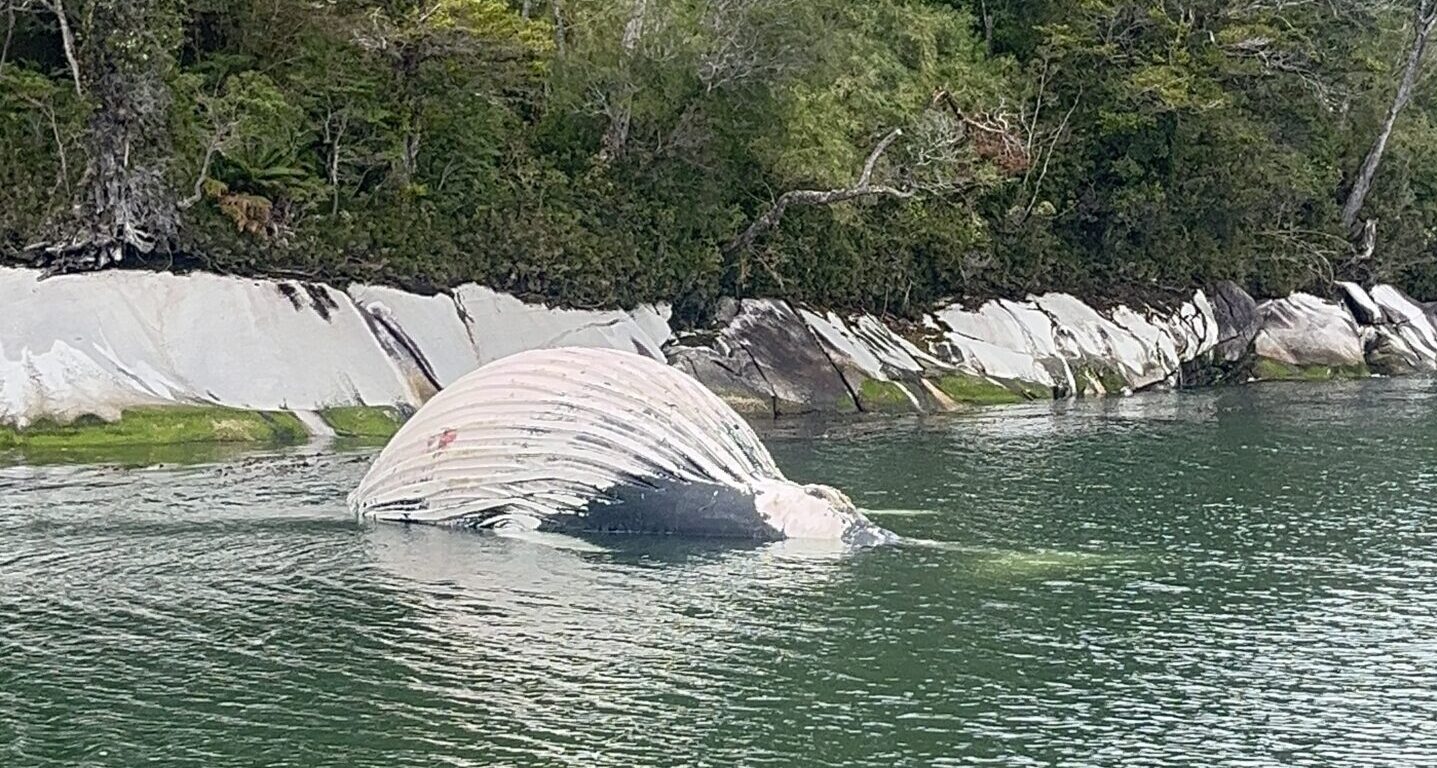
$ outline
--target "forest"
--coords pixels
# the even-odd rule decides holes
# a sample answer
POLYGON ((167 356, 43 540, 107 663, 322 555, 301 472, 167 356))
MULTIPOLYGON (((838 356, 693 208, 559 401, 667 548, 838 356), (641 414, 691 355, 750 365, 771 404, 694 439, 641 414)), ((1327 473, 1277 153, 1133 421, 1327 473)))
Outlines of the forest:
POLYGON ((1424 77, 1436 0, 0 0, 0 261, 65 273, 107 268, 192 269, 334 281, 375 281, 430 291, 473 280, 529 298, 588 308, 668 300, 684 322, 702 323, 720 296, 777 296, 824 306, 909 316, 942 299, 1066 290, 1091 298, 1162 297, 1227 278, 1262 296, 1329 290, 1333 280, 1392 281, 1422 299, 1437 299, 1437 102, 1424 77))

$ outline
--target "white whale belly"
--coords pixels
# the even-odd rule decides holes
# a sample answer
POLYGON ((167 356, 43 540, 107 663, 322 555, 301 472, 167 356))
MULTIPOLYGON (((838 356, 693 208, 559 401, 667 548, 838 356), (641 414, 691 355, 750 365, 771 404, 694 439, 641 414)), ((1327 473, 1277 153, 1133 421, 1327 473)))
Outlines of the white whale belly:
POLYGON ((683 373, 645 357, 612 350, 567 348, 524 352, 492 363, 460 379, 429 402, 393 437, 349 499, 355 513, 375 520, 477 527, 519 527, 563 531, 665 533, 772 540, 794 536, 840 539, 851 526, 868 524, 836 491, 817 492, 786 480, 750 426, 713 394, 683 373))

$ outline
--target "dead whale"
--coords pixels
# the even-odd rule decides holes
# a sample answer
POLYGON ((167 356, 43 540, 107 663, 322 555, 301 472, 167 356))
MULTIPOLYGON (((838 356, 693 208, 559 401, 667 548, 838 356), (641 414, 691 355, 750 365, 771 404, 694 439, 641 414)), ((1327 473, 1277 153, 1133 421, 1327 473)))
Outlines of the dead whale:
POLYGON ((381 521, 486 528, 513 528, 570 533, 634 533, 736 538, 753 540, 822 539, 867 546, 897 540, 894 535, 868 521, 841 492, 827 486, 797 484, 785 478, 751 427, 715 395, 682 372, 646 357, 609 349, 563 348, 524 352, 492 362, 459 379, 432 399, 390 440, 348 501, 360 517, 381 521))

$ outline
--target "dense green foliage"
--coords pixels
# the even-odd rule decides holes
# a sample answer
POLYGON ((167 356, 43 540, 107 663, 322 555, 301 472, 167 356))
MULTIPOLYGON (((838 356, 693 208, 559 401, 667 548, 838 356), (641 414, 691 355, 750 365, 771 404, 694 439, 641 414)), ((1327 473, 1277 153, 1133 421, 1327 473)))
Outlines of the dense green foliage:
POLYGON ((146 0, 143 13, 116 13, 124 0, 6 0, 0 75, 0 249, 19 260, 93 200, 96 130, 137 130, 115 114, 117 71, 149 88, 145 115, 168 114, 168 135, 134 151, 168 184, 178 226, 135 262, 338 280, 378 280, 422 287, 477 280, 515 293, 585 306, 671 299, 693 320, 720 295, 778 295, 832 305, 908 313, 944 295, 1067 289, 1099 296, 1173 291, 1230 277, 1263 294, 1322 288, 1335 277, 1394 279, 1419 295, 1437 298, 1437 103, 1422 91, 1403 115, 1362 216, 1380 222, 1374 256, 1362 259, 1337 221, 1343 193, 1387 110, 1410 35, 1411 9, 1398 2, 1225 0, 336 0, 146 0), (855 188, 868 158, 878 147, 871 189, 830 204, 793 205, 748 248, 733 241, 787 191, 855 188), (63 39, 73 29, 77 82, 63 39))

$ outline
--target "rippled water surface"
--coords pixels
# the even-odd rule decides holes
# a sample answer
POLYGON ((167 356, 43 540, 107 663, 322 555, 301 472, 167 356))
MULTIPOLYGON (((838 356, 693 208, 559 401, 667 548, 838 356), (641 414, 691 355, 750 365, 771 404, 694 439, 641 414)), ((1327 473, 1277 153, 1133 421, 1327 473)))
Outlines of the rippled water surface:
POLYGON ((1435 766, 1437 755, 1437 383, 1410 381, 1262 387, 1039 408, 1008 408, 945 420, 803 425, 766 436, 791 476, 835 482, 916 544, 846 554, 789 544, 747 549, 663 540, 518 540, 458 532, 359 525, 341 507, 370 457, 365 453, 277 454, 186 466, 0 466, 0 766, 490 766, 855 765, 1435 766))

